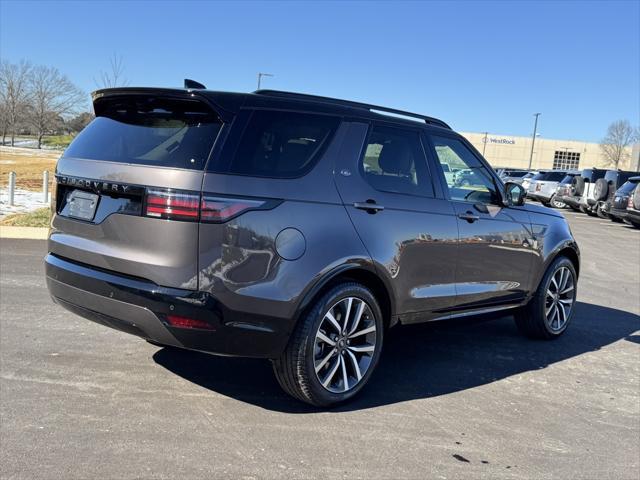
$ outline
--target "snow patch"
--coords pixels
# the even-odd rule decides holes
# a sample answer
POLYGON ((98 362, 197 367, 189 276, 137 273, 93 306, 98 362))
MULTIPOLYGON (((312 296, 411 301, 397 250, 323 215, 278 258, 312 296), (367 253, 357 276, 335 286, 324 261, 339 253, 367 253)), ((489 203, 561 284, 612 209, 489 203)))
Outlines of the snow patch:
POLYGON ((37 192, 16 188, 14 195, 14 206, 9 206, 8 188, 0 188, 0 216, 17 213, 27 213, 42 208, 46 208, 50 207, 51 194, 49 193, 47 202, 43 201, 43 192, 37 192))

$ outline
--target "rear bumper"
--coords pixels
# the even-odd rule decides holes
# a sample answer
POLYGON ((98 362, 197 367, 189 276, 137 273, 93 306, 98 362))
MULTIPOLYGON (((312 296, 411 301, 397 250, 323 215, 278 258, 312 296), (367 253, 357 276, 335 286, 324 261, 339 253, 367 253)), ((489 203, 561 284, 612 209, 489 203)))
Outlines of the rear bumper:
POLYGON ((202 292, 162 287, 148 281, 98 269, 50 254, 45 257, 45 265, 47 286, 54 301, 73 313, 106 326, 166 345, 224 355, 269 358, 278 358, 286 346, 293 322, 265 316, 250 315, 228 309, 210 295, 202 292), (212 329, 193 329, 172 327, 167 320, 168 314, 191 318, 207 322, 212 329))
POLYGON ((621 219, 625 219, 627 216, 627 210, 620 209, 614 208, 610 208, 606 210, 606 213, 611 216, 614 217, 621 219))

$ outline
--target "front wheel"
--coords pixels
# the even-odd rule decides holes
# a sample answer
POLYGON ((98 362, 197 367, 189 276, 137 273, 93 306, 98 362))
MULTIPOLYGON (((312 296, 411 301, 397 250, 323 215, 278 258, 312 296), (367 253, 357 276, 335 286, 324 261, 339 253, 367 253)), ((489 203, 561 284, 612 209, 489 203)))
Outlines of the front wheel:
POLYGON ((368 381, 378 362, 383 342, 383 323, 381 310, 372 292, 361 284, 348 282, 336 285, 315 302, 307 314, 300 318, 287 347, 281 357, 273 361, 274 373, 281 387, 293 397, 310 404, 323 407, 346 401, 356 395, 368 381))
POLYGON ((572 319, 577 290, 577 277, 574 266, 568 258, 561 256, 556 259, 549 267, 542 280, 536 292, 530 302, 515 313, 515 321, 520 331, 529 337, 540 339, 554 339, 559 337, 566 329, 572 319))

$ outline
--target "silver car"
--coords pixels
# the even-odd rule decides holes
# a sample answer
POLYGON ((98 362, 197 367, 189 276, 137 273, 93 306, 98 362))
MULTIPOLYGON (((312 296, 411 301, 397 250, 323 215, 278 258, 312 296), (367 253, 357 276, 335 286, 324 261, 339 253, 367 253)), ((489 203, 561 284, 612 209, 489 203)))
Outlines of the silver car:
POLYGON ((555 194, 559 182, 563 180, 567 173, 565 170, 548 170, 546 171, 541 171, 531 178, 530 182, 527 189, 527 197, 539 201, 549 207, 550 201, 555 194))

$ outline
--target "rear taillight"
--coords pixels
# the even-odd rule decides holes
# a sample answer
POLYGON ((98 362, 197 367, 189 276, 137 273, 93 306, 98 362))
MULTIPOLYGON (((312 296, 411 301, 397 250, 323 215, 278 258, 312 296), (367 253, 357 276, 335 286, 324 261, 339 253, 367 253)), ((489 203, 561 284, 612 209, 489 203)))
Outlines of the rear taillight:
POLYGON ((198 221, 199 216, 200 195, 196 193, 168 190, 151 189, 147 190, 145 214, 147 216, 165 219, 198 221))
POLYGON ((279 200, 263 200, 239 198, 221 197, 208 194, 201 195, 195 192, 153 188, 146 191, 145 216, 172 220, 193 221, 199 221, 207 223, 220 223, 225 222, 247 211, 272 208, 279 204, 279 200))
POLYGON ((204 195, 202 198, 200 214, 200 218, 202 222, 225 222, 234 217, 249 210, 260 209, 266 205, 266 201, 220 197, 204 195))
POLYGON ((630 196, 627 203, 627 208, 632 209, 633 207, 633 196, 630 196))
POLYGON ((167 321, 172 327, 190 329, 196 329, 215 330, 215 328, 207 322, 197 319, 186 317, 174 315, 167 315, 167 321))

